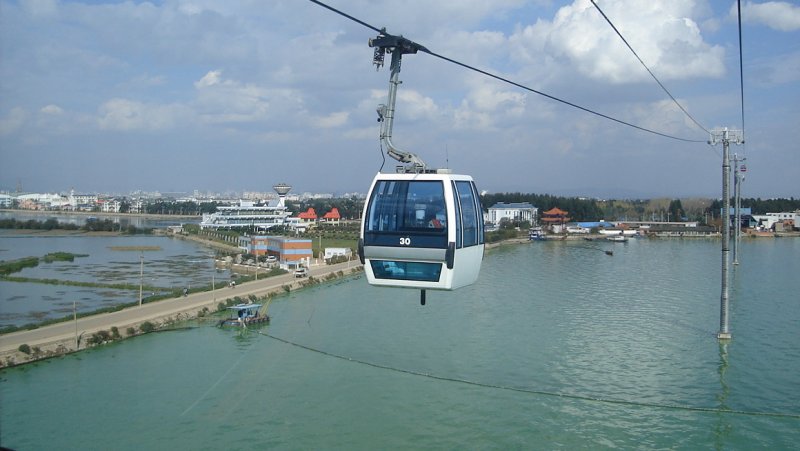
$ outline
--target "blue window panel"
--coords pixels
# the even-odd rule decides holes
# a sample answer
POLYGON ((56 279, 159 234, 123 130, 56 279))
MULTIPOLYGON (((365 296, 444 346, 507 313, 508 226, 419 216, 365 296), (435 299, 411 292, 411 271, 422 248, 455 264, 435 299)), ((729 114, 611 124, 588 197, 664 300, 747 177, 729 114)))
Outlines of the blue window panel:
POLYGON ((414 281, 437 282, 439 281, 442 269, 442 263, 413 262, 378 260, 370 260, 371 266, 374 274, 377 279, 385 279, 414 281))
POLYGON ((480 243, 479 236, 479 227, 482 222, 478 218, 479 212, 478 205, 472 183, 465 181, 456 181, 457 195, 461 211, 461 215, 463 222, 463 246, 467 247, 476 245, 480 243))
POLYGON ((456 187, 455 181, 452 181, 452 187, 453 191, 455 200, 455 209, 456 237, 456 248, 460 249, 464 246, 463 241, 463 222, 462 211, 460 206, 460 202, 457 195, 458 191, 456 187))
POLYGON ((311 255, 312 251, 309 249, 288 249, 283 251, 284 256, 285 255, 311 255))

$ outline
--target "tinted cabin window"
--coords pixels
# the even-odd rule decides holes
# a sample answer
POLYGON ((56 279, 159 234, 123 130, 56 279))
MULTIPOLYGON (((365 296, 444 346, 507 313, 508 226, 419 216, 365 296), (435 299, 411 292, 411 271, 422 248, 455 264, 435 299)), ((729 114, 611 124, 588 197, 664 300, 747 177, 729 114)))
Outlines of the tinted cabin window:
POLYGON ((452 182, 452 189, 454 194, 455 202, 455 211, 456 221, 455 219, 456 227, 456 248, 461 249, 463 246, 463 217, 457 190, 455 182, 452 182))
POLYGON ((373 272, 376 278, 381 279, 405 280, 416 281, 438 282, 443 265, 439 263, 413 262, 396 261, 370 260, 373 272))
POLYGON ((448 218, 446 213, 443 183, 439 181, 406 181, 385 180, 377 182, 369 201, 365 234, 365 245, 409 247, 446 248, 448 218))
POLYGON ((465 181, 456 181, 457 196, 459 201, 463 226, 463 247, 473 246, 483 242, 481 213, 474 186, 471 182, 465 181))

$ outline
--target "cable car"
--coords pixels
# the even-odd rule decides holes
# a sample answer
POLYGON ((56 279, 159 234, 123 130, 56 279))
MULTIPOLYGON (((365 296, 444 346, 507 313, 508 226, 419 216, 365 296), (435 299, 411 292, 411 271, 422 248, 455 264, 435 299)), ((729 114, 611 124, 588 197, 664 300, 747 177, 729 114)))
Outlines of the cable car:
POLYGON ((364 210, 358 251, 369 283, 373 285, 425 289, 452 290, 474 283, 479 273, 484 251, 484 235, 482 211, 477 190, 472 177, 440 171, 436 173, 380 173, 375 176, 367 198, 368 202, 364 210))
POLYGON ((369 45, 375 48, 373 62, 378 68, 383 65, 385 52, 392 55, 388 104, 378 106, 378 120, 381 124, 381 143, 386 146, 388 155, 407 166, 398 166, 396 173, 378 172, 371 185, 362 217, 358 253, 370 285, 421 289, 421 304, 425 305, 426 289, 452 290, 474 283, 479 275, 484 249, 483 217, 478 192, 471 176, 454 174, 448 169, 431 169, 415 154, 398 149, 391 141, 392 129, 402 55, 416 52, 425 48, 400 36, 388 35, 383 29, 378 37, 369 41, 369 45))

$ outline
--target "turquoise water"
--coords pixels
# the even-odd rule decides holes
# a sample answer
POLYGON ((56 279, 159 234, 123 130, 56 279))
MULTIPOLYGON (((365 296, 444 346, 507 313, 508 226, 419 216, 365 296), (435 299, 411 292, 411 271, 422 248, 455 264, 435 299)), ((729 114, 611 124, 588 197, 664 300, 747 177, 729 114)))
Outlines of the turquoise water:
POLYGON ((731 282, 731 343, 721 346, 714 336, 719 326, 719 241, 633 240, 626 244, 542 242, 489 250, 477 284, 454 292, 430 292, 423 308, 415 291, 370 287, 359 277, 279 297, 271 304, 272 325, 244 332, 217 329, 208 322, 189 323, 190 329, 152 334, 79 354, 1 372, 0 444, 17 449, 626 449, 795 449, 800 440, 800 300, 796 295, 800 239, 745 240, 731 282), (613 257, 597 249, 614 249, 613 257))

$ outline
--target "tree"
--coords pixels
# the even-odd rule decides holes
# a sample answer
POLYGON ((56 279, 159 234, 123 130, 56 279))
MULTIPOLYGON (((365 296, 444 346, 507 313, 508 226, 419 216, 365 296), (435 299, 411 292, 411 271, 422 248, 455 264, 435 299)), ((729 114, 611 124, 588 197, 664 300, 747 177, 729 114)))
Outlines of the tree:
POLYGON ((669 216, 672 221, 680 221, 685 215, 680 199, 675 199, 670 202, 668 209, 669 216))

